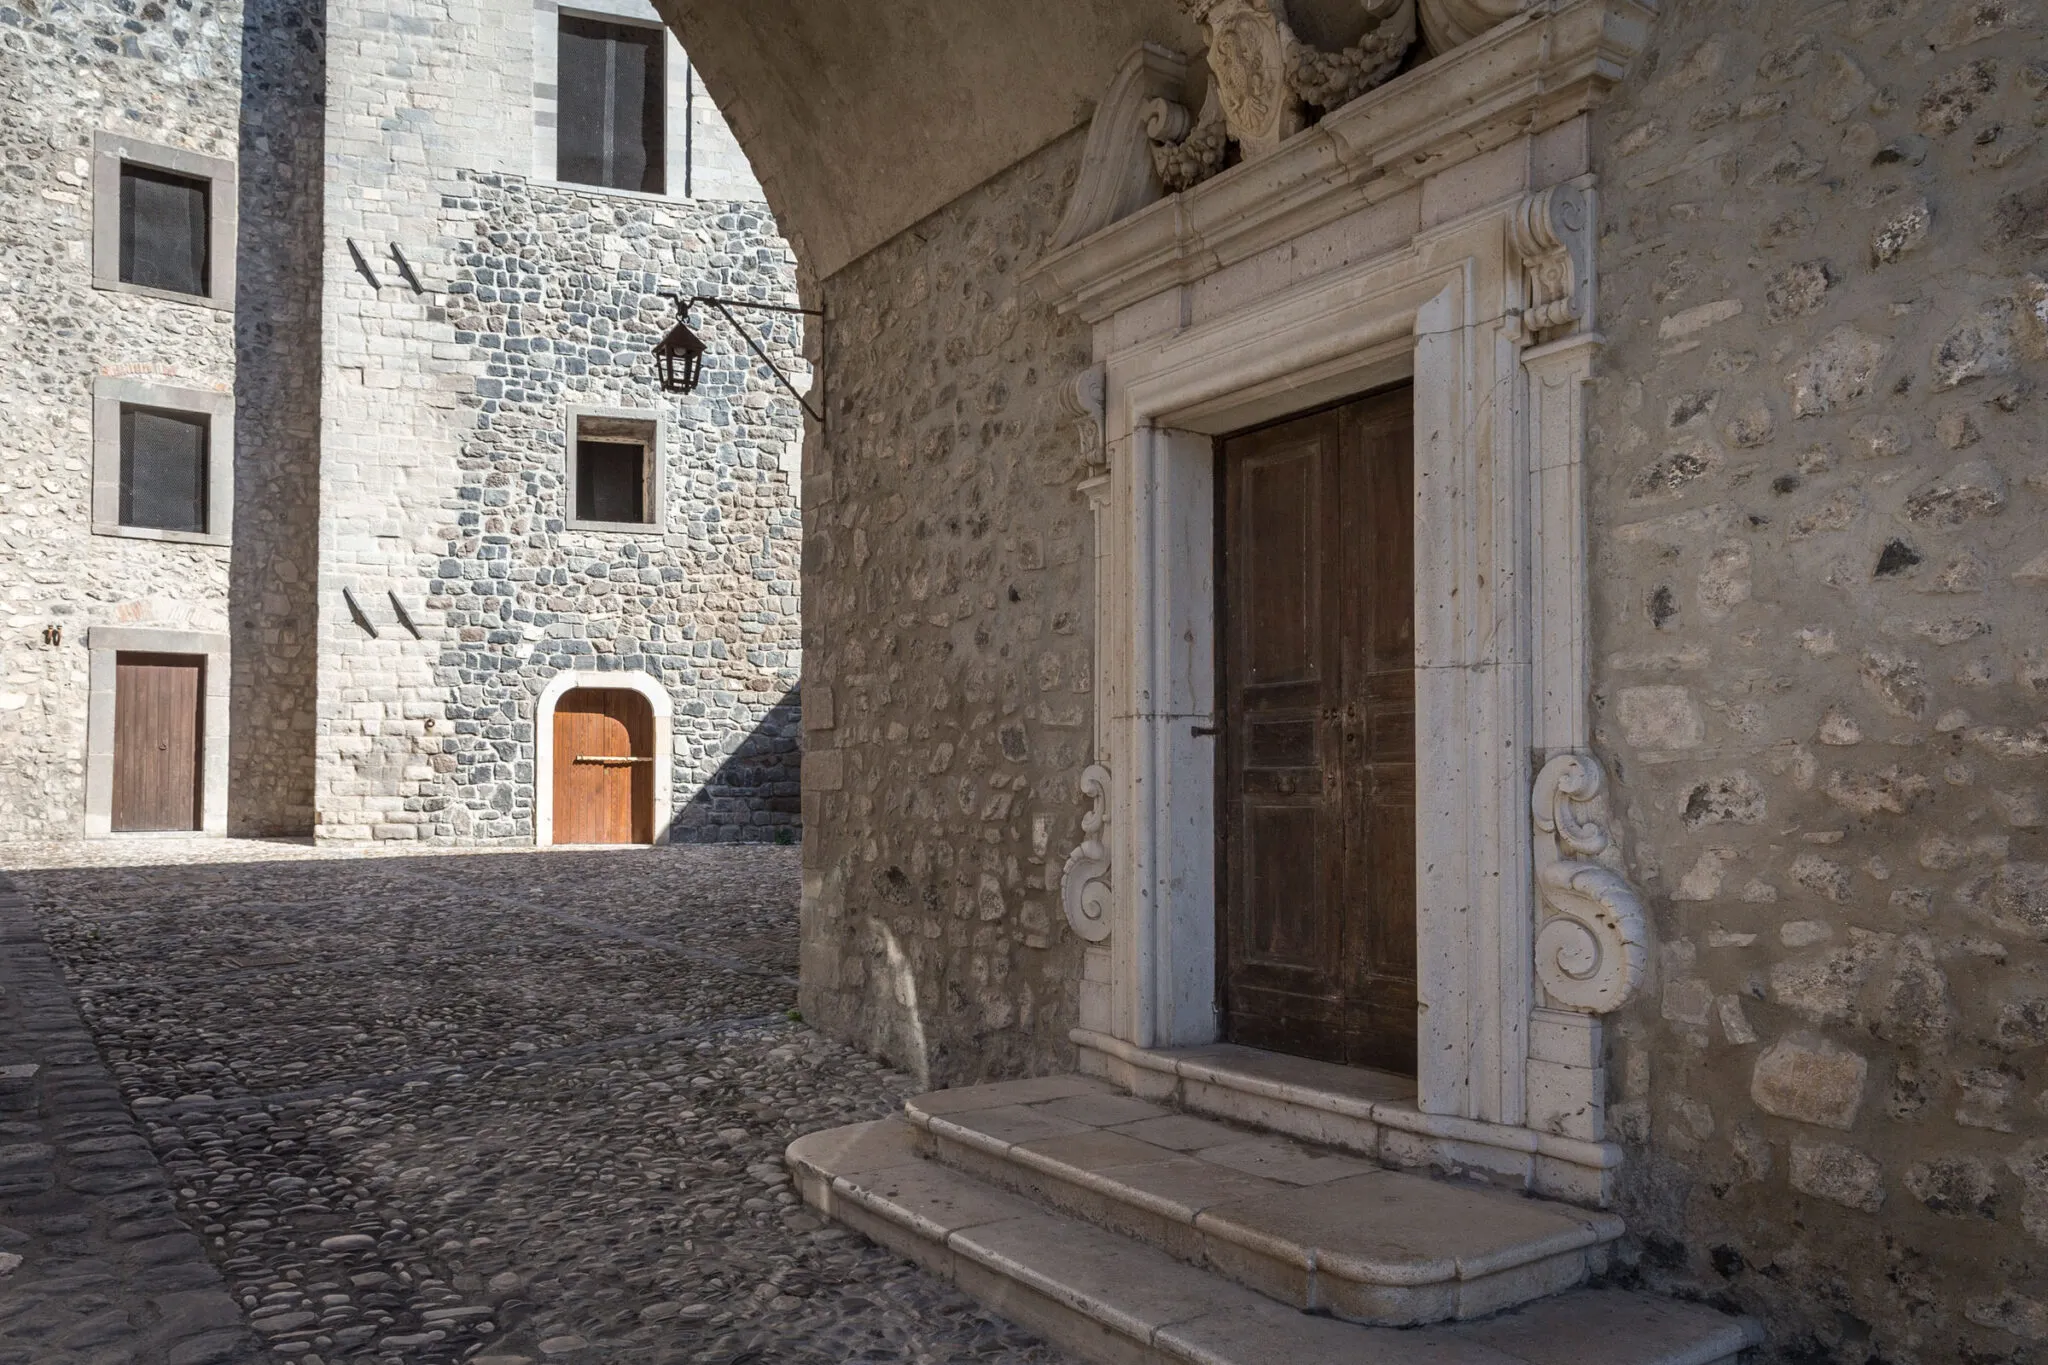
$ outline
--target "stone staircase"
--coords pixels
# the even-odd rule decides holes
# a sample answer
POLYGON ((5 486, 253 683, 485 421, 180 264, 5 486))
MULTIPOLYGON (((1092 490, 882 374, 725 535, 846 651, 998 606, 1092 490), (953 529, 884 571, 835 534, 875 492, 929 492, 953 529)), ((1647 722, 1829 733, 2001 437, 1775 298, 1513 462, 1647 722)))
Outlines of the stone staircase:
POLYGON ((940 1275, 997 1311, 1091 1361, 1265 1365, 1732 1365, 1761 1338, 1754 1323, 1695 1305, 1583 1285, 1602 1270, 1624 1224, 1615 1216, 1492 1187, 1385 1168, 1361 1157, 1139 1099, 1098 1078, 1068 1075, 926 1093, 909 1101, 902 1116, 808 1135, 789 1146, 787 1160, 803 1197, 813 1206, 940 1275))

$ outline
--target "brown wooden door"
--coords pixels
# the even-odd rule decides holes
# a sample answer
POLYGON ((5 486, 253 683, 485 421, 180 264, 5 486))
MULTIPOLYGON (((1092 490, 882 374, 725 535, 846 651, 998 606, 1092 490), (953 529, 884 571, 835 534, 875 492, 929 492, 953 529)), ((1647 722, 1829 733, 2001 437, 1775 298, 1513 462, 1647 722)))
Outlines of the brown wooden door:
POLYGON ((1227 1038, 1242 1044, 1413 1075, 1416 1068, 1412 401, 1406 386, 1221 442, 1221 774, 1220 985, 1227 1038))
POLYGON ((623 689, 578 688, 561 697, 554 715, 554 842, 560 844, 653 842, 653 726, 651 705, 643 695, 623 689))
POLYGON ((111 828, 116 831, 194 830, 200 827, 200 757, 202 737, 203 657, 122 652, 116 656, 115 721, 111 828))

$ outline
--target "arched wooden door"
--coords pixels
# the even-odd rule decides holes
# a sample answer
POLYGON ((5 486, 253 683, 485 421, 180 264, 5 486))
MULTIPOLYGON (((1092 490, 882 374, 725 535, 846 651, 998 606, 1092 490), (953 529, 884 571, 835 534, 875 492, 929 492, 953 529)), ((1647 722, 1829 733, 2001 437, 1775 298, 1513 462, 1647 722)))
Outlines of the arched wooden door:
POLYGON ((560 697, 553 718, 553 839, 556 844, 652 843, 654 827, 654 740, 652 708, 647 698, 632 690, 609 688, 576 688, 560 697))

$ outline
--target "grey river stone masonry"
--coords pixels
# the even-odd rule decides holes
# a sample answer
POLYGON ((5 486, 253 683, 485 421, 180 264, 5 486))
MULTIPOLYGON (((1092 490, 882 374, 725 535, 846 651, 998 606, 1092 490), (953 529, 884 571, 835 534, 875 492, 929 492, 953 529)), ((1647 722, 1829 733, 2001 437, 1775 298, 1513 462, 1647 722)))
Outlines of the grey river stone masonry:
POLYGON ((97 1052, 22 894, 0 875, 0 1365, 114 1365, 118 1362, 159 1362, 163 1365, 224 1365, 261 1359, 263 1354, 197 1236, 178 1210, 166 1175, 97 1052))
MULTIPOLYGON (((222 1277, 239 1310, 201 1340, 261 1338, 260 1358, 309 1365, 345 1361, 549 1365, 988 1360, 1058 1365, 1064 1357, 890 1254, 802 1209, 780 1159, 794 1135, 894 1111, 913 1083, 795 1021, 797 852, 758 845, 545 853, 373 852, 277 843, 117 840, 91 846, 1 845, 121 1094, 102 1080, 96 1109, 156 1180, 170 1176, 149 1207, 223 1306, 222 1277)), ((10 1356, 11 1284, 0 1279, 0 1362, 186 1361, 188 1357, 106 1349, 10 1356)), ((23 1023, 9 1017, 7 1062, 23 1049, 23 1023)), ((69 1053, 92 1057, 74 1023, 69 1053)))

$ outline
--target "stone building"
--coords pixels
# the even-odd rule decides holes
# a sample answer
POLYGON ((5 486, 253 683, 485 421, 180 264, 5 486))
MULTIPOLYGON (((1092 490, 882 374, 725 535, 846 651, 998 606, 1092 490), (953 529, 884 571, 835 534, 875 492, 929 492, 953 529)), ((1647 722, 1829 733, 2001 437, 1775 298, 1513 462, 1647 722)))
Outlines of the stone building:
POLYGON ((751 158, 829 323, 817 353, 825 417, 805 453, 805 1016, 943 1085, 1037 1079, 915 1102, 908 1116, 792 1149, 809 1197, 1096 1359, 1411 1359, 1373 1331, 1279 1311, 1273 1301, 1379 1324, 1463 1318, 1536 1297, 1522 1317, 1426 1337, 1450 1359, 2028 1362, 2048 1343, 2048 847, 2043 836, 2043 379, 2048 376, 2048 76, 2040 7, 2017 0, 1152 0, 965 7, 938 24, 893 3, 663 1, 751 158), (1485 1179, 1545 1203, 1380 1171, 1180 1155, 1218 1136, 1159 1104, 1296 1136, 1395 1171, 1485 1179), (1681 1297, 1750 1315, 1685 1317, 1681 1297), (1411 1211, 1388 1230, 1367 1191, 1411 1211), (1597 1275, 1639 1297, 1568 1288, 1597 1275))
MULTIPOLYGON (((383 6, 255 0, 199 7, 25 4, 0 10, 0 322, 14 349, 0 386, 6 485, 0 567, 8 640, 0 671, 0 839, 148 829, 452 842, 791 838, 797 826, 797 459, 801 408, 733 330, 695 312, 710 347, 695 394, 661 393, 650 348, 676 318, 666 290, 793 303, 795 268, 746 162, 680 47, 639 0, 400 13, 383 6)), ((808 383, 793 315, 734 314, 799 387, 808 383)))

